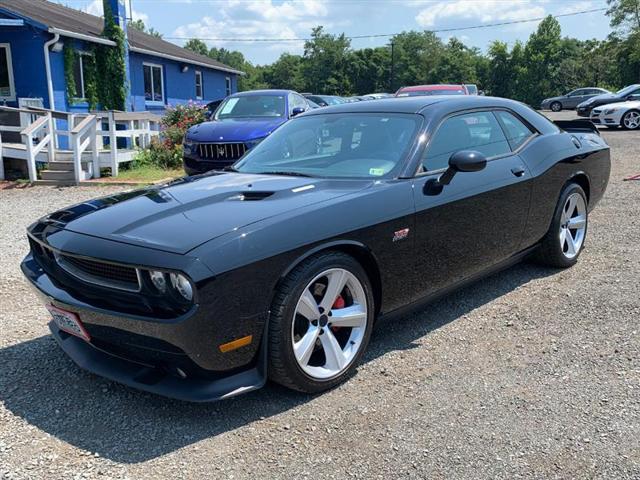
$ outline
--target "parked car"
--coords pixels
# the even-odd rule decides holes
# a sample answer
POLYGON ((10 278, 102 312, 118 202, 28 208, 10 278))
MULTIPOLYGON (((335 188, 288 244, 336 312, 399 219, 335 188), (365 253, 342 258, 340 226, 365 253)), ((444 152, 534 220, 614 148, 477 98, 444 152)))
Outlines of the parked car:
POLYGON ((295 92, 287 90, 258 90, 236 93, 226 98, 217 108, 210 121, 193 126, 186 132, 183 147, 183 164, 186 174, 192 175, 225 168, 233 163, 277 128, 291 118, 312 108, 304 97, 295 92))
POLYGON ((379 92, 377 93, 367 94, 366 97, 370 97, 370 99, 376 99, 389 98, 395 96, 392 94, 383 92, 379 92))
POLYGON ((622 89, 615 93, 611 93, 599 95, 579 104, 577 110, 578 115, 582 117, 589 117, 593 108, 608 104, 623 102, 627 101, 640 100, 640 84, 633 84, 635 85, 630 85, 622 89))
POLYGON ((604 125, 611 128, 616 128, 621 126, 625 129, 632 130, 640 129, 640 101, 628 101, 624 102, 602 105, 591 110, 591 121, 597 125, 604 125))
POLYGON ((549 266, 565 268, 574 265, 581 253, 588 227, 588 215, 604 194, 610 171, 609 148, 590 121, 557 122, 563 130, 526 106, 512 100, 463 95, 445 100, 425 97, 352 103, 310 111, 282 125, 226 172, 216 172, 88 201, 48 215, 27 229, 31 249, 21 267, 53 316, 49 326, 60 347, 80 366, 96 374, 146 391, 190 401, 207 401, 226 398, 262 387, 268 378, 296 390, 319 393, 345 380, 355 369, 367 346, 376 318, 399 313, 532 255, 549 266))
POLYGON ((397 97, 420 96, 439 95, 469 95, 467 88, 463 85, 420 85, 416 86, 412 86, 400 88, 395 95, 397 97))
POLYGON ((612 94, 609 91, 601 88, 594 87, 578 88, 570 92, 565 95, 544 99, 541 103, 540 109, 545 110, 550 110, 556 112, 558 112, 564 109, 574 109, 581 103, 598 95, 607 94, 612 94))
POLYGON ((463 85, 465 86, 467 90, 469 95, 479 95, 479 91, 476 85, 474 84, 467 84, 463 85))
POLYGON ((341 104, 346 102, 343 98, 335 95, 324 95, 304 94, 305 98, 309 99, 322 107, 325 107, 331 105, 336 105, 341 104))

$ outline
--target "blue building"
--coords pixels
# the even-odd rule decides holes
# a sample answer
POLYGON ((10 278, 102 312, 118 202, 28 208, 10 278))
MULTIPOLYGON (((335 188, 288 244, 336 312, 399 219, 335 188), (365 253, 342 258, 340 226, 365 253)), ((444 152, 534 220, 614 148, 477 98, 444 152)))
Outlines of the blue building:
MULTIPOLYGON (((96 44, 115 46, 114 42, 103 37, 104 19, 45 0, 0 0, 0 104, 15 106, 41 101, 45 108, 70 112, 86 112, 91 108, 86 98, 91 85, 87 83, 88 69, 96 44), (69 98, 68 78, 73 74, 74 98, 69 98), (72 49, 72 74, 69 68, 69 49, 72 49)), ((167 106, 187 102, 191 100, 204 103, 222 98, 237 91, 237 79, 241 72, 221 63, 135 29, 127 28, 124 0, 105 0, 113 13, 115 22, 123 28, 126 40, 127 96, 126 109, 130 111, 156 111, 160 114, 167 106)))

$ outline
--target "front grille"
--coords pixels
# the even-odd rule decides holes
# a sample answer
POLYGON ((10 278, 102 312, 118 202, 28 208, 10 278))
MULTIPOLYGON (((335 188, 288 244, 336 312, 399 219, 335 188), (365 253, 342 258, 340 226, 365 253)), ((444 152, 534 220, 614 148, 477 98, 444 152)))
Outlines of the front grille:
POLYGON ((203 143, 198 145, 199 158, 206 160, 227 161, 234 161, 240 158, 247 150, 245 143, 203 143))
POLYGON ((138 271, 135 267, 110 263, 99 260, 84 257, 80 257, 55 250, 46 244, 37 241, 29 237, 30 246, 33 255, 37 262, 46 270, 51 271, 57 268, 61 269, 69 275, 86 283, 133 292, 140 292, 141 284, 138 271))

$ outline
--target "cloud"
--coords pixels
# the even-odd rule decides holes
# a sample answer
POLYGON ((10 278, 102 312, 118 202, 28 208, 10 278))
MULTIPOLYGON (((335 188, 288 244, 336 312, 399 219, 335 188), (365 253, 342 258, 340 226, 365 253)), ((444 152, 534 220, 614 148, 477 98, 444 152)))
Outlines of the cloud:
MULTIPOLYGON (((86 5, 82 10, 90 14, 97 16, 103 16, 103 0, 93 0, 90 4, 86 5)), ((142 12, 137 11, 134 9, 131 14, 132 20, 142 20, 148 27, 148 15, 142 12)))
MULTIPOLYGON (((439 21, 452 19, 477 20, 483 23, 506 21, 515 21, 541 17, 547 12, 541 3, 528 0, 517 2, 507 2, 499 0, 453 0, 455 1, 430 2, 427 7, 419 11, 415 18, 420 27, 431 28, 436 26, 439 21)), ((426 3, 417 0, 410 2, 411 6, 422 6, 426 3)))
MULTIPOLYGON (((303 41, 286 41, 285 39, 307 37, 312 27, 322 23, 325 27, 332 27, 332 23, 327 21, 329 12, 325 3, 320 0, 304 0, 296 1, 288 0, 281 3, 276 3, 272 0, 227 0, 220 4, 216 17, 206 16, 195 22, 177 27, 170 36, 177 37, 200 38, 211 46, 221 46, 233 43, 233 48, 237 48, 239 42, 219 41, 207 41, 206 38, 263 38, 284 39, 281 42, 272 42, 264 43, 265 49, 282 51, 302 48, 303 41)), ((241 42, 245 45, 259 42, 241 42)))

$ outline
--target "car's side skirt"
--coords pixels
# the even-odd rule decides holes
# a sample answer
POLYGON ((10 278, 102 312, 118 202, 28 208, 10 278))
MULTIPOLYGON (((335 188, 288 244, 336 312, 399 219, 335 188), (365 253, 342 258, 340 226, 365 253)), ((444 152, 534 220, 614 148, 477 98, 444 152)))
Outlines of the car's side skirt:
POLYGON ((518 253, 471 276, 434 292, 405 306, 400 307, 392 311, 383 314, 375 321, 386 321, 396 319, 422 309, 429 304, 453 292, 476 282, 481 279, 508 268, 520 262, 530 255, 538 248, 538 244, 536 244, 518 253))

